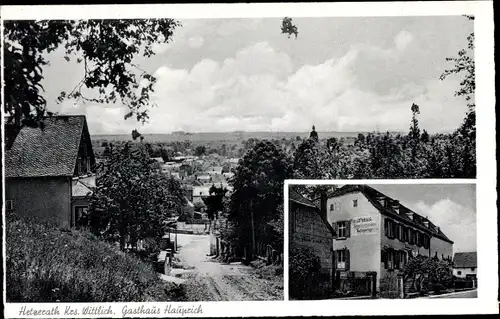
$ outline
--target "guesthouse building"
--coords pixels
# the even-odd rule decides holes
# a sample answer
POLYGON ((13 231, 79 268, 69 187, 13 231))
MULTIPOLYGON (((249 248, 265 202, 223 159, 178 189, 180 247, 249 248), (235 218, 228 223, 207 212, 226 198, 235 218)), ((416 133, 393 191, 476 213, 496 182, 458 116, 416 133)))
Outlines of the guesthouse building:
POLYGON ((327 201, 327 221, 334 228, 336 235, 333 244, 335 266, 335 289, 342 290, 353 290, 352 286, 346 285, 353 282, 352 278, 371 278, 373 282, 373 292, 384 298, 397 298, 401 296, 403 282, 401 276, 404 266, 412 256, 419 255, 451 260, 453 253, 453 241, 448 238, 439 227, 426 218, 399 203, 399 201, 383 194, 372 187, 365 185, 345 185, 337 190, 327 201))

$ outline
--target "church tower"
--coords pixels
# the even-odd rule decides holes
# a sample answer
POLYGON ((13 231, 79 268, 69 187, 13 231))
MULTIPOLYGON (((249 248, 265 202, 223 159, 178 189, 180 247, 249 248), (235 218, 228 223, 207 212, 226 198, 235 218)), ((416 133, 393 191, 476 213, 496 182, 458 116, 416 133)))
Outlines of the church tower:
POLYGON ((316 142, 318 142, 319 139, 318 136, 317 132, 315 131, 315 127, 313 124, 312 130, 310 134, 310 137, 308 137, 316 142))

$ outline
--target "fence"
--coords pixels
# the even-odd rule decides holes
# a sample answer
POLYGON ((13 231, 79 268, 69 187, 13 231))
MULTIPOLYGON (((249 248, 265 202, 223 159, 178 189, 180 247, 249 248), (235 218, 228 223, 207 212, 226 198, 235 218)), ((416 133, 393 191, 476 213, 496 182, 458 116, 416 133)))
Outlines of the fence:
POLYGON ((381 278, 380 281, 380 297, 383 298, 393 299, 400 298, 401 296, 401 289, 403 289, 400 284, 400 280, 396 274, 387 274, 387 275, 381 278))
POLYGON ((374 286, 376 281, 376 274, 360 272, 349 272, 345 273, 339 274, 338 273, 335 288, 336 292, 335 293, 336 295, 345 296, 360 296, 373 297, 375 294, 374 286))

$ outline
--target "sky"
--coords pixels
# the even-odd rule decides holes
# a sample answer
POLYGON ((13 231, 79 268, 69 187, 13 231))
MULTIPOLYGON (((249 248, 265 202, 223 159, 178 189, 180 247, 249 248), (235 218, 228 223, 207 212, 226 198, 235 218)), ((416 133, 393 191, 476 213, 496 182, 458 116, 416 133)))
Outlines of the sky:
POLYGON ((159 106, 151 109, 151 120, 143 126, 132 119, 125 121, 122 117, 128 112, 123 105, 85 105, 67 101, 61 104, 54 103, 60 91, 70 91, 81 79, 83 74, 82 65, 63 60, 63 50, 56 50, 47 57, 51 64, 44 69, 45 78, 43 83, 50 110, 67 114, 86 114, 91 134, 129 134, 134 127, 142 133, 168 133, 179 130, 192 132, 265 131, 307 132, 314 124, 318 131, 408 131, 411 119, 410 105, 416 103, 420 106, 419 125, 431 133, 452 131, 461 123, 466 111, 466 101, 453 95, 461 80, 459 75, 440 82, 439 75, 453 65, 445 60, 467 46, 467 35, 473 31, 473 23, 462 16, 432 17, 316 18, 293 18, 299 32, 298 39, 281 34, 281 18, 251 19, 194 19, 181 21, 183 26, 175 31, 171 43, 154 46, 157 54, 150 58, 138 57, 134 62, 158 78, 152 100, 159 106))
POLYGON ((475 185, 471 184, 433 184, 421 185, 408 184, 404 185, 369 185, 391 198, 399 200, 401 204, 423 216, 427 216, 431 222, 440 227, 444 234, 454 241, 453 253, 462 252, 477 251, 476 198, 476 192, 475 185))

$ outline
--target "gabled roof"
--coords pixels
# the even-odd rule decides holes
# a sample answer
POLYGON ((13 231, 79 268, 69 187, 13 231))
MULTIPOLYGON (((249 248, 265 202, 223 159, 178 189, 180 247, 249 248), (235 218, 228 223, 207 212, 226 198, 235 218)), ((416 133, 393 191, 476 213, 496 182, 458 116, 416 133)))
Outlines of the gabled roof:
POLYGON ((73 176, 79 149, 82 134, 89 136, 85 116, 81 115, 75 116, 55 116, 44 118, 44 129, 25 127, 20 130, 10 148, 5 151, 5 175, 7 178, 24 177, 52 177, 73 176))
POLYGON ((460 253, 455 253, 453 260, 453 266, 457 268, 473 268, 477 267, 477 253, 475 252, 458 252, 460 253))
POLYGON ((326 219, 326 217, 321 214, 320 208, 313 203, 313 202, 296 192, 292 190, 289 190, 289 201, 291 201, 300 205, 308 207, 315 211, 322 220, 327 228, 328 228, 333 236, 335 236, 335 231, 331 225, 330 225, 326 219))
POLYGON ((453 241, 448 238, 441 230, 440 228, 435 225, 428 219, 416 213, 410 209, 400 204, 399 205, 399 214, 390 206, 383 206, 378 199, 383 198, 390 203, 397 202, 397 201, 367 185, 344 185, 344 186, 336 190, 334 194, 330 197, 335 197, 354 192, 362 192, 375 208, 376 207, 382 214, 404 222, 426 232, 430 232, 434 236, 448 242, 453 244, 453 241), (409 212, 413 214, 413 220, 408 216, 409 212), (425 226, 424 222, 428 221, 429 227, 425 226))

